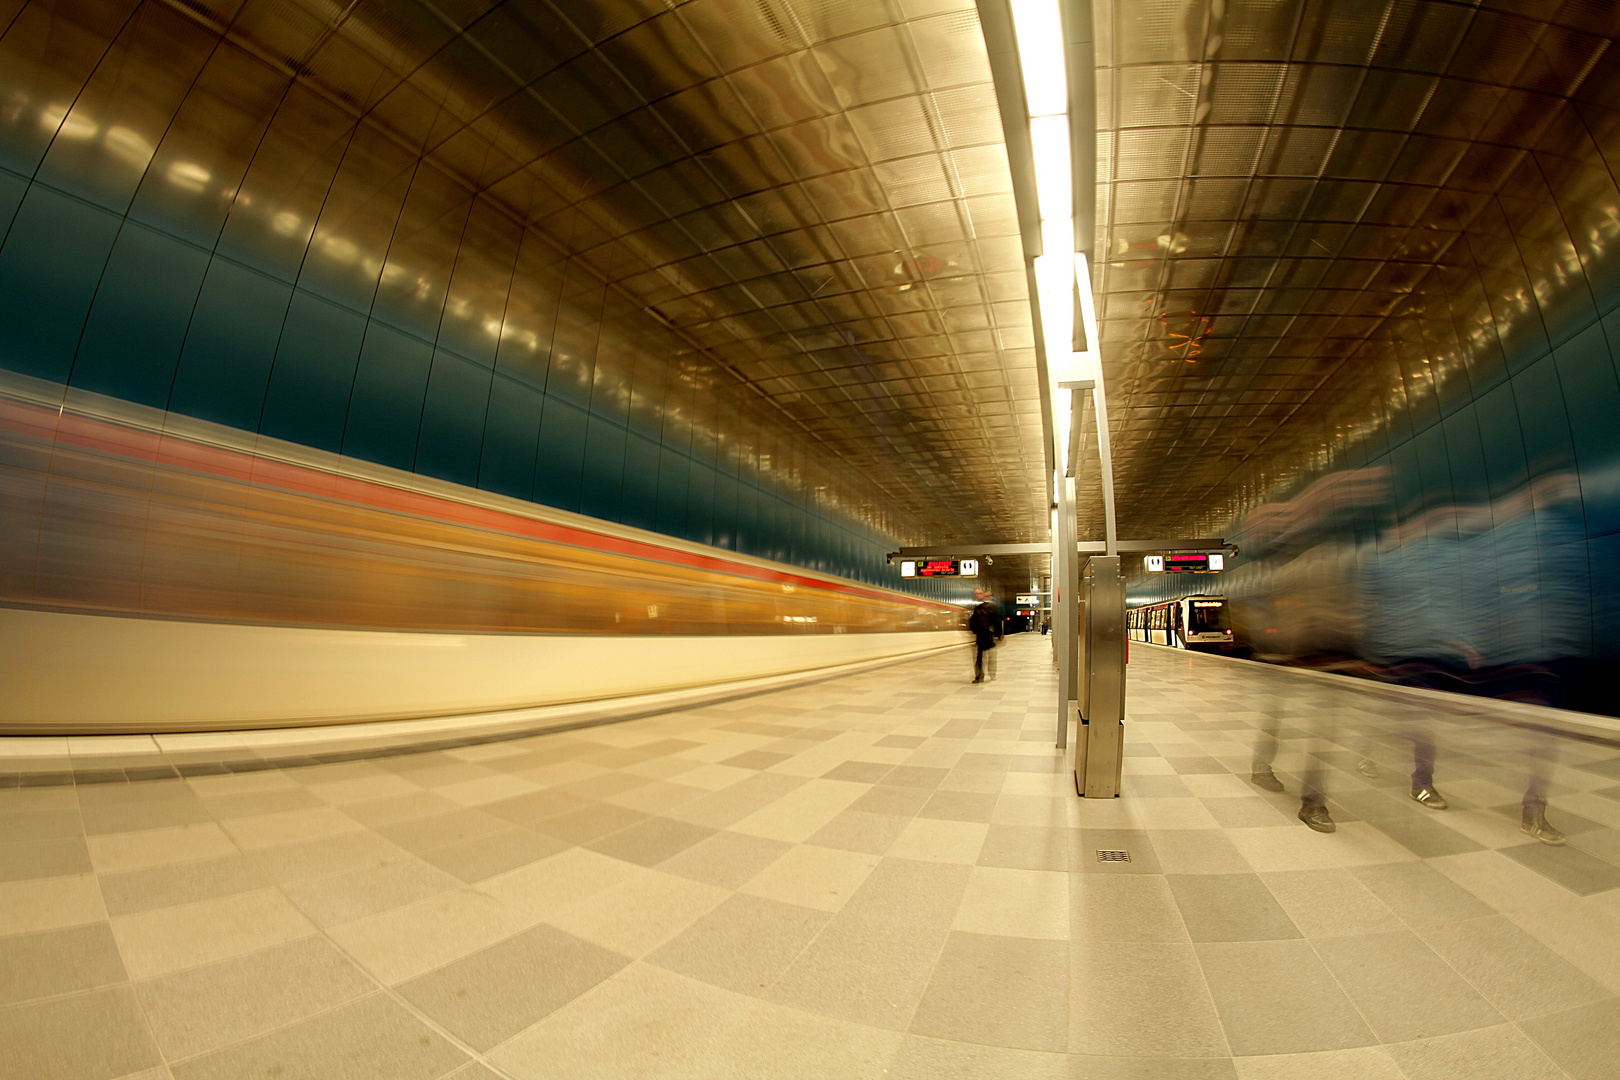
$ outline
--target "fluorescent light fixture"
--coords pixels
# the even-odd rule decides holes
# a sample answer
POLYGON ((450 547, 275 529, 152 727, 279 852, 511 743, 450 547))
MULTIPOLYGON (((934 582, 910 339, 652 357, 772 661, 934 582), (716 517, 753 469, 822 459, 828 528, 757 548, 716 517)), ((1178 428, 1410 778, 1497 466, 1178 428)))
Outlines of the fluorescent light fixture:
POLYGON ((1073 189, 1068 118, 1066 114, 1034 117, 1029 122, 1040 215, 1042 219, 1070 219, 1073 211, 1073 189))
POLYGON ((1064 43, 1058 0, 1012 0, 1012 11, 1028 110, 1032 117, 1067 113, 1069 95, 1064 54, 1064 43))

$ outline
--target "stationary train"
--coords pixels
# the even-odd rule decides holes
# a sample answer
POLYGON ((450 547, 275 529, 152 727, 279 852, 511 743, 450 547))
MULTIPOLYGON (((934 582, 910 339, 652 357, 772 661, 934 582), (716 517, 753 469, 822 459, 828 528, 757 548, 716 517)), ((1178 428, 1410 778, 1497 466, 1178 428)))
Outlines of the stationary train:
POLYGON ((1130 640, 1193 650, 1221 651, 1233 648, 1234 638, 1227 601, 1224 596, 1190 595, 1170 600, 1141 606, 1127 610, 1127 623, 1130 640))

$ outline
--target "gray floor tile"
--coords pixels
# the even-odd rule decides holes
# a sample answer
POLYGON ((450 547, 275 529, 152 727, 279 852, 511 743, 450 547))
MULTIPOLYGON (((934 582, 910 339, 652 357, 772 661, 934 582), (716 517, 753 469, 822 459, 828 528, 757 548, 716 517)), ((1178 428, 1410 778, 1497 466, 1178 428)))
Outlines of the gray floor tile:
POLYGON ((524 828, 513 828, 421 852, 419 858, 467 883, 473 883, 538 861, 569 847, 564 841, 524 828))
POLYGON ((762 771, 789 759, 792 755, 785 753, 776 753, 764 750, 751 750, 724 760, 722 764, 737 768, 753 769, 762 771))
POLYGON ((588 847, 604 854, 643 866, 654 866, 711 836, 716 830, 665 817, 654 816, 592 842, 588 847))
POLYGON ((1195 946, 1232 1052, 1240 1056, 1303 1053, 1371 1045, 1378 1040, 1308 942, 1296 941, 1208 943, 1195 946))
POLYGON ((1189 937, 1178 906, 1164 877, 1155 875, 1070 875, 1072 940, 1112 942, 1187 942, 1189 937))
POLYGON ((1568 1080, 1568 1075, 1519 1030, 1510 1024, 1391 1045, 1387 1049, 1410 1080, 1483 1080, 1500 1077, 1504 1080, 1568 1080))
POLYGON ((1397 1042, 1498 1025, 1506 1019, 1409 929, 1385 933, 1318 939, 1315 948, 1383 1042, 1397 1042))
POLYGON ((0 842, 0 881, 16 881, 88 873, 92 868, 85 841, 81 838, 60 839, 7 842, 0 842))
POLYGON ((396 844, 410 851, 418 853, 451 844, 504 831, 512 827, 509 821, 476 809, 460 809, 450 812, 430 815, 391 825, 377 826, 377 831, 396 844))
POLYGON ((1166 879, 1177 901, 1191 939, 1196 942, 1273 940, 1302 937, 1301 933, 1256 874, 1196 874, 1192 875, 1169 875, 1166 879))
POLYGON ((1403 811, 1384 817, 1368 819, 1370 824, 1422 858, 1429 858, 1481 850, 1484 846, 1444 824, 1434 811, 1403 811))
POLYGON ((1590 895, 1620 887, 1620 867, 1591 855, 1575 846, 1552 847, 1538 842, 1501 848, 1501 853, 1580 895, 1590 895))
POLYGON ((906 1031, 926 988, 948 933, 944 924, 924 917, 904 922, 878 921, 845 912, 835 916, 766 994, 770 999, 808 1011, 891 1030, 906 1031))
POLYGON ((914 920, 929 925, 948 926, 959 908, 972 870, 969 866, 885 858, 867 877, 844 907, 844 913, 877 921, 908 922, 914 920))
POLYGON ((490 1049, 573 1000, 629 964, 631 959, 548 926, 540 925, 400 985, 397 992, 426 1015, 479 1052, 490 1049))
POLYGON ((1259 797, 1233 797, 1229 798, 1205 798, 1202 802, 1222 828, 1278 827, 1292 824, 1292 819, 1269 801, 1259 797))
POLYGON ((1187 798, 1193 796, 1193 792, 1178 775, 1127 775, 1122 778, 1121 798, 1187 798))
POLYGON ((281 891, 310 918, 321 925, 330 927, 403 906, 460 887, 460 880, 406 853, 403 858, 366 866, 349 872, 285 883, 281 891))
POLYGON ((1033 870, 1067 871, 1073 838, 1071 829, 1064 827, 1009 825, 991 824, 978 859, 978 865, 1033 870))
POLYGON ((1368 889, 1404 920, 1413 925, 1423 925, 1483 917, 1496 914, 1495 910, 1424 862, 1407 862, 1352 868, 1350 872, 1368 889))
POLYGON ((546 789, 485 804, 481 810, 520 825, 530 825, 538 821, 589 805, 587 800, 556 789, 546 789))
POLYGON ((981 823, 989 823, 997 800, 994 794, 940 790, 935 792, 917 815, 923 818, 981 823))
POLYGON ((889 814, 871 813, 851 809, 840 813, 810 837, 807 843, 819 846, 876 855, 884 855, 905 829, 909 819, 889 814))
POLYGON ((0 1006, 29 1000, 77 992, 124 981, 126 973, 109 925, 103 921, 68 928, 0 937, 0 1006))
POLYGON ((932 790, 924 788, 889 786, 874 786, 854 801, 848 808, 854 811, 889 814, 906 818, 914 817, 932 796, 932 790))
POLYGON ((905 1039, 885 1074, 888 1080, 978 1080, 989 1077, 1016 1078, 1020 1080, 1072 1080, 1071 1059, 1066 1054, 995 1047, 912 1035, 905 1039))
POLYGON ((1186 943, 1089 941, 1072 942, 1069 1033, 1069 1050, 1086 1055, 1156 1058, 1197 1058, 1223 1056, 1230 1053, 1193 945, 1186 943))
POLYGON ((373 991, 376 984, 321 937, 308 937, 240 957, 137 983, 136 992, 161 1049, 170 1061, 186 1059, 242 1041, 295 1022, 373 991))
POLYGON ((876 783, 895 767, 892 763, 857 761, 843 762, 824 773, 822 778, 871 784, 876 783))
POLYGON ((738 888, 792 849, 793 845, 774 840, 721 830, 658 865, 661 871, 731 890, 738 888))
POLYGON ((1611 998, 1604 1001, 1524 1021, 1519 1025, 1550 1057, 1576 1080, 1614 1080, 1616 1063, 1620 1061, 1620 999, 1611 998))
POLYGON ((1253 868, 1222 829, 1165 829, 1153 831, 1153 841, 1159 864, 1164 873, 1193 874, 1218 874, 1251 873, 1253 868))
POLYGON ((8 842, 71 839, 83 836, 81 820, 77 808, 6 812, 0 812, 0 835, 8 842))
POLYGON ((1069 945, 1063 942, 951 932, 909 1029, 916 1034, 1032 1050, 1066 1050, 1068 1034, 1069 945))
POLYGON ((267 1034, 172 1066, 173 1080, 240 1080, 245 1077, 266 1076, 284 1080, 436 1080, 468 1061, 467 1056, 386 995, 380 992, 267 1034))
POLYGON ((100 881, 108 913, 115 916, 214 898, 266 887, 270 883, 251 861, 239 854, 225 857, 164 865, 121 873, 103 874, 100 881))
POLYGON ((1238 1076, 1233 1059, 1226 1057, 1191 1059, 1170 1059, 1127 1056, 1121 1057, 1101 1057, 1077 1054, 1070 1057, 1068 1080, 1235 1080, 1238 1076))
POLYGON ((1346 869, 1268 873, 1260 876, 1295 924, 1308 937, 1326 937, 1385 932, 1403 928, 1403 922, 1393 911, 1366 888, 1346 869))
POLYGON ((1185 757, 1167 757, 1166 759, 1178 775, 1226 775, 1229 771, 1214 758, 1206 756, 1187 756, 1185 757))
POLYGON ((736 894, 646 958, 650 963, 723 988, 757 996, 775 982, 815 937, 830 916, 824 912, 744 894, 736 894))
POLYGON ((882 777, 877 783, 884 786, 908 787, 929 790, 937 788, 950 770, 945 768, 909 765, 902 764, 895 767, 882 777))
POLYGON ((1421 929, 1420 934, 1447 963, 1465 977, 1510 1020, 1520 1020, 1589 1003, 1611 996, 1609 990, 1505 917, 1499 916, 1463 922, 1439 924, 1421 929))
POLYGON ((126 984, 0 1009, 0 1080, 110 1080, 162 1065, 162 1060, 147 1028, 134 994, 126 984))

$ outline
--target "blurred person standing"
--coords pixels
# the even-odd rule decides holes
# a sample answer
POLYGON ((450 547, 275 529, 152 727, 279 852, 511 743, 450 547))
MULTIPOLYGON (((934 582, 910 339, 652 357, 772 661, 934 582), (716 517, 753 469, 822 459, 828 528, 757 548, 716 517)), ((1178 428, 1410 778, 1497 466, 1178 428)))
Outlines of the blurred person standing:
POLYGON ((995 659, 993 651, 1003 634, 1003 620, 988 591, 982 588, 975 588, 973 595, 977 603, 968 619, 968 630, 974 637, 974 683, 986 682, 986 654, 990 654, 988 679, 993 681, 995 677, 995 659))

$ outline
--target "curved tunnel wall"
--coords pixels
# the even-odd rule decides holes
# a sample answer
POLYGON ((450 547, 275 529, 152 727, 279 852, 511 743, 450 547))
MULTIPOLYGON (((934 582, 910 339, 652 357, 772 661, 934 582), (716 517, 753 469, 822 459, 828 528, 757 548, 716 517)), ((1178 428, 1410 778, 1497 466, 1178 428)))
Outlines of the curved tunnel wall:
MULTIPOLYGON (((402 105, 410 125, 359 118, 354 103, 320 94, 266 55, 253 54, 174 6, 113 0, 58 5, 37 0, 14 7, 0 41, 0 327, 0 366, 39 379, 626 525, 872 582, 899 584, 882 556, 893 547, 885 522, 840 504, 835 493, 863 492, 859 477, 829 475, 810 449, 735 376, 604 282, 614 249, 591 192, 510 156, 533 147, 494 145, 427 101, 402 105), (427 151, 483 140, 484 173, 471 178, 445 169, 427 151), (590 262, 563 253, 595 247, 590 262)), ((273 50, 275 27, 259 26, 256 34, 273 50)), ((590 88, 574 88, 589 113, 590 88)), ((554 120, 549 137, 568 138, 554 120)))
MULTIPOLYGON (((189 730, 457 714, 651 693, 905 655, 953 644, 963 583, 901 580, 884 559, 895 535, 881 496, 858 475, 833 474, 745 381, 611 283, 641 264, 621 239, 635 208, 601 195, 609 170, 568 172, 538 162, 577 133, 522 94, 507 104, 524 118, 493 139, 459 120, 488 88, 446 83, 442 101, 411 100, 370 111, 320 85, 276 44, 308 36, 301 9, 274 5, 32 0, 0 9, 0 299, 0 547, 1 731, 66 732, 189 730), (369 505, 359 490, 392 492, 386 506, 369 505)), ((425 24, 372 44, 393 60, 448 36, 425 24)), ((572 82, 550 89, 591 116, 600 89, 572 82)), ((726 201, 719 191, 671 191, 693 205, 726 201)))
POLYGON ((1241 548, 1231 570, 1218 577, 1136 574, 1130 583, 1131 603, 1199 592, 1228 594, 1239 641, 1261 658, 1331 665, 1379 677, 1620 714, 1611 679, 1620 665, 1620 575, 1620 227, 1620 114, 1583 102, 1523 153, 1500 194, 1476 197, 1473 218, 1433 272, 1396 300, 1375 341, 1348 361, 1349 376, 1317 394, 1329 404, 1302 411, 1296 423, 1319 434, 1321 450, 1309 461, 1266 459, 1234 479, 1241 496, 1212 510, 1191 535, 1221 535, 1241 548))

